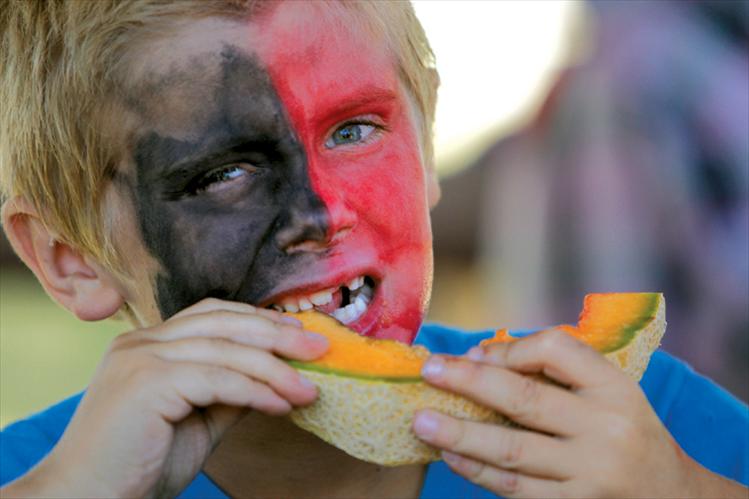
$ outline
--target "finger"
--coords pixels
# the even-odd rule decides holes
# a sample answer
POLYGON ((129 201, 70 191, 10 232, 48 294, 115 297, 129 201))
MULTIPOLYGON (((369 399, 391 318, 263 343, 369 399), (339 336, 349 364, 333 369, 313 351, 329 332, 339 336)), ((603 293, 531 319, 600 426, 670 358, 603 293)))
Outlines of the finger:
POLYGON ((560 330, 550 330, 537 333, 510 343, 495 343, 472 349, 469 353, 470 358, 485 363, 526 373, 542 373, 552 379, 570 387, 577 388, 600 386, 609 384, 622 376, 621 372, 602 355, 591 347, 560 330))
POLYGON ((176 318, 199 314, 212 311, 231 311, 241 313, 260 315, 270 320, 295 326, 301 327, 302 323, 297 319, 275 310, 258 307, 252 305, 239 302, 222 300, 214 298, 206 298, 195 304, 182 310, 170 318, 170 320, 176 318))
POLYGON ((295 405, 309 404, 316 398, 317 390, 314 384, 285 362, 266 351, 237 344, 222 339, 190 338, 170 342, 153 344, 148 349, 160 358, 172 362, 184 362, 205 364, 233 370, 248 376, 253 379, 267 384, 282 397, 295 405))
POLYGON ((495 425, 461 420, 435 411, 424 410, 417 413, 412 427, 419 438, 436 447, 508 470, 514 470, 539 477, 555 479, 567 479, 573 475, 572 464, 565 456, 564 441, 548 436, 528 431, 495 425))
POLYGON ((136 334, 141 338, 161 342, 168 342, 191 338, 203 338, 224 339, 241 344, 274 352, 285 357, 300 360, 314 360, 327 350, 328 342, 324 336, 314 333, 304 331, 294 326, 273 322, 265 317, 224 310, 184 316, 136 334))
POLYGON ((584 416, 591 412, 590 404, 577 395, 559 387, 544 383, 500 367, 473 362, 464 358, 436 355, 429 358, 422 371, 422 375, 426 381, 436 386, 462 395, 497 411, 524 426, 556 435, 567 436, 578 434, 585 429, 586 420, 584 416))
POLYGON ((157 405, 163 417, 170 423, 176 423, 188 416, 197 407, 207 407, 219 404, 240 407, 250 407, 270 415, 285 415, 291 410, 291 404, 276 393, 269 386, 230 369, 200 364, 182 363, 168 368, 158 380, 150 380, 150 387, 155 383, 162 383, 164 388, 156 392, 149 389, 148 394, 156 393, 162 403, 157 405))
POLYGON ((476 460, 443 450, 442 455, 445 462, 453 471, 471 481, 499 495, 509 498, 547 498, 563 496, 561 489, 562 482, 554 480, 533 477, 508 470, 504 470, 476 460))

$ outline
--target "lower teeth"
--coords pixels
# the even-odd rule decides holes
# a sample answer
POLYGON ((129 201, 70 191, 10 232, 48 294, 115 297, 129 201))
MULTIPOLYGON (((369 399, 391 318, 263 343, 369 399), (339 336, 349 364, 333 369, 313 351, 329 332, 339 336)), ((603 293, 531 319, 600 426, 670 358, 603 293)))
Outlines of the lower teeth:
POLYGON ((353 322, 362 316, 367 309, 373 293, 373 290, 369 284, 365 283, 362 287, 352 292, 350 296, 352 302, 347 305, 333 311, 331 315, 344 324, 348 324, 353 322))

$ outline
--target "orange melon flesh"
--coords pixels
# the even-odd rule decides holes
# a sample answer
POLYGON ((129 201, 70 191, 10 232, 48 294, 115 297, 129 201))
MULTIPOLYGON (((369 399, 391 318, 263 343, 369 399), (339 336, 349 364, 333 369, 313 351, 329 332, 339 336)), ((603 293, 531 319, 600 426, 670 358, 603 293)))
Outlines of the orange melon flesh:
MULTIPOLYGON (((307 311, 290 315, 300 320, 306 330, 316 332, 328 338, 330 347, 326 354, 313 362, 289 361, 296 367, 345 376, 376 379, 400 382, 416 381, 420 379, 420 371, 429 354, 425 348, 412 347, 393 340, 381 340, 364 337, 352 331, 330 316, 314 311, 307 311)), ((563 330, 605 354, 626 346, 647 323, 653 320, 658 309, 659 293, 604 293, 586 295, 577 326, 565 324, 554 327, 563 330)), ((517 340, 506 329, 496 330, 495 337, 480 342, 484 344, 517 340)))
MULTIPOLYGON (((416 438, 411 429, 414 412, 427 408, 440 411, 459 419, 495 424, 512 424, 502 414, 456 394, 435 388, 421 379, 420 370, 430 353, 423 347, 413 347, 390 340, 379 340, 362 337, 323 313, 309 311, 291 315, 302 321, 304 329, 324 335, 329 339, 330 347, 324 356, 312 362, 288 361, 304 372, 304 376, 318 386, 318 398, 313 405, 295 408, 289 416, 294 423, 354 457, 377 464, 389 466, 424 463, 440 459, 440 452, 416 438)), ((590 344, 635 381, 640 379, 665 330, 665 301, 662 294, 655 293, 589 295, 585 297, 583 309, 577 325, 562 325, 557 327, 590 344)), ((517 340, 505 328, 481 344, 517 340)))
POLYGON ((397 382, 419 381, 421 369, 429 353, 426 349, 407 345, 393 340, 379 340, 362 336, 349 329, 330 316, 315 311, 307 311, 290 315, 301 321, 305 329, 326 336, 329 341, 329 350, 321 357, 312 362, 289 361, 295 367, 346 376, 385 380, 397 382))
MULTIPOLYGON (((635 334, 655 318, 658 308, 660 293, 604 293, 585 295, 583 307, 577 326, 565 324, 554 327, 560 329, 588 344, 598 351, 604 354, 621 349, 634 339, 635 334)), ((482 341, 483 345, 498 342, 513 341, 517 339, 510 335, 507 329, 499 329, 493 338, 482 341)))

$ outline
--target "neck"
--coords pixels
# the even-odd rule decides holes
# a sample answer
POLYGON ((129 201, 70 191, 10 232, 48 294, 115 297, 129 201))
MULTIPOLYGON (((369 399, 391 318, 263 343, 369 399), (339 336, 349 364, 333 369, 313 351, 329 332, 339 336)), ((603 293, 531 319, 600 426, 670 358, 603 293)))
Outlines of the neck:
POLYGON ((422 484, 425 467, 420 465, 393 467, 385 467, 361 461, 326 443, 309 433, 298 428, 286 419, 265 416, 253 411, 227 432, 219 445, 211 455, 204 468, 209 477, 231 497, 296 497, 301 498, 324 497, 328 498, 377 497, 418 497, 422 484))

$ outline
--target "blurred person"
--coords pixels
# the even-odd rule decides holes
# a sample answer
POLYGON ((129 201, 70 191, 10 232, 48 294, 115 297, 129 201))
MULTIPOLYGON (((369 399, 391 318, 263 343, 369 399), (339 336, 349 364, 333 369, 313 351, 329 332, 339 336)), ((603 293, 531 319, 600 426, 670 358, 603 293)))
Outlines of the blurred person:
POLYGON ((437 248, 458 218, 478 221, 462 225, 466 233, 452 241, 475 241, 474 254, 482 260, 484 304, 489 322, 528 327, 574 317, 582 295, 592 291, 663 290, 669 302, 669 332, 664 338, 664 347, 722 383, 744 400, 749 398, 749 126, 749 2, 589 2, 593 22, 588 60, 562 73, 535 120, 526 129, 497 143, 472 168, 444 182, 446 195, 434 213, 437 248), (478 237, 467 232, 474 224, 478 237))
MULTIPOLYGON (((740 496, 746 493, 748 449, 733 433, 748 424, 743 405, 669 355, 656 352, 641 388, 593 349, 556 330, 513 342, 466 350, 488 335, 421 325, 430 293, 432 256, 429 210, 440 197, 432 164, 431 129, 438 80, 428 43, 408 3, 133 1, 59 2, 7 2, 0 11, 2 91, 0 169, 4 196, 3 225, 16 252, 53 298, 82 320, 94 321, 122 313, 134 327, 114 340, 85 391, 0 432, 2 497, 280 496, 301 497, 403 497, 488 496, 492 492, 514 497, 609 496, 740 496), (373 294, 364 311, 340 319, 362 335, 419 343, 451 355, 432 355, 422 373, 428 382, 486 404, 522 424, 525 429, 467 422, 425 410, 414 417, 413 430, 423 440, 442 449, 445 463, 384 468, 356 460, 278 417, 315 400, 316 388, 281 359, 315 359, 327 349, 326 340, 302 330, 299 322, 272 309, 305 307, 308 295, 362 278, 373 294), (571 390, 524 376, 543 372, 571 390)), ((339 317, 345 298, 338 291, 317 310, 339 317)))

